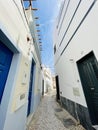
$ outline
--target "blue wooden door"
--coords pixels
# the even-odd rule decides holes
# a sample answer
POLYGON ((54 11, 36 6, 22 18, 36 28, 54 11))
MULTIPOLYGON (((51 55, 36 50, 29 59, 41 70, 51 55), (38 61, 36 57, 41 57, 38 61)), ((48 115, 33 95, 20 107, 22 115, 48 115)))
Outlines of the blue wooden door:
POLYGON ((32 103, 34 99, 33 100, 34 96, 33 94, 34 94, 33 90, 34 92, 33 86, 33 82, 34 70, 34 66, 35 64, 33 60, 32 62, 31 70, 30 79, 29 89, 28 100, 28 107, 27 116, 29 116, 31 112, 31 103, 32 103))
POLYGON ((5 85, 7 78, 8 74, 12 59, 13 54, 0 40, 0 104, 1 102, 1 101, 3 94, 5 86, 5 85))

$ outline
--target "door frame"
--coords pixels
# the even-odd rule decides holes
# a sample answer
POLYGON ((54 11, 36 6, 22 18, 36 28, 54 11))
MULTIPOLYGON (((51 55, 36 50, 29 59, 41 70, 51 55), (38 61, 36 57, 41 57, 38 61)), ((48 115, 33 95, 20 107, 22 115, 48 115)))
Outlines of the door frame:
POLYGON ((14 43, 12 39, 9 35, 9 34, 6 30, 2 25, 0 25, 1 29, 0 30, 0 39, 3 44, 13 52, 13 56, 10 67, 9 72, 7 77, 7 81, 6 82, 4 91, 2 99, 0 106, 0 116, 1 114, 0 118, 1 122, 0 120, 0 128, 3 129, 4 127, 5 121, 7 117, 7 113, 9 113, 9 109, 8 108, 12 109, 11 108, 12 104, 11 102, 13 101, 13 93, 15 89, 15 85, 17 77, 19 67, 20 59, 21 61, 21 56, 19 52, 21 52, 18 50, 20 49, 15 46, 14 46, 13 42, 14 43), (3 113, 2 111, 3 109, 3 113))
MULTIPOLYGON (((10 87, 14 87, 13 86, 13 83, 15 83, 10 81, 14 81, 14 79, 18 72, 17 73, 18 66, 17 65, 19 64, 21 56, 20 53, 19 49, 16 47, 14 45, 12 41, 13 41, 9 35, 4 27, 0 25, 1 29, 0 30, 0 40, 2 43, 3 44, 13 53, 12 61, 11 62, 10 67, 7 78, 4 91, 3 94, 4 92, 4 96, 2 98, 1 105, 2 107, 3 101, 4 100, 6 96, 5 93, 8 93, 6 94, 10 93, 11 93, 11 92, 10 87), (7 90, 6 92, 7 86, 10 86, 9 88, 10 92, 7 90), (10 75, 14 75, 13 74, 15 75, 11 77, 10 75)), ((8 101, 8 98, 7 99, 8 101)))
POLYGON ((32 78, 31 83, 29 82, 29 90, 28 90, 28 106, 27 106, 27 118, 31 114, 31 112, 33 112, 33 108, 34 108, 34 77, 35 77, 35 66, 36 64, 35 64, 35 61, 32 59, 32 63, 31 64, 30 78, 32 78), (32 68, 33 68, 33 74, 32 77, 31 77, 31 73, 32 73, 32 68), (31 111, 31 106, 32 106, 32 111, 31 111), (30 94, 30 93, 32 93, 30 94), (31 92, 30 92, 31 91, 31 92), (29 99, 30 98, 30 99, 29 99))

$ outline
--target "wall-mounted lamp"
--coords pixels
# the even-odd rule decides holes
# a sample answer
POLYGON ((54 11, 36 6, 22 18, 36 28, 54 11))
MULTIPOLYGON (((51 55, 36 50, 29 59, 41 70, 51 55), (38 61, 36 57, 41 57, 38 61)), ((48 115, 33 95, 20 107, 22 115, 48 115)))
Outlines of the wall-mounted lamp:
POLYGON ((22 0, 25 1, 37 1, 35 0, 22 0))
POLYGON ((74 59, 70 59, 68 60, 72 63, 74 63, 74 59))
POLYGON ((75 61, 73 59, 69 59, 71 61, 75 61))
POLYGON ((41 26, 38 24, 36 24, 36 26, 41 26))
POLYGON ((39 17, 35 17, 35 19, 39 19, 39 17))
POLYGON ((27 35, 27 42, 31 40, 30 39, 27 35))
POLYGON ((39 10, 36 8, 31 8, 31 10, 35 11, 39 10))
POLYGON ((40 32, 40 30, 37 30, 37 32, 40 32))

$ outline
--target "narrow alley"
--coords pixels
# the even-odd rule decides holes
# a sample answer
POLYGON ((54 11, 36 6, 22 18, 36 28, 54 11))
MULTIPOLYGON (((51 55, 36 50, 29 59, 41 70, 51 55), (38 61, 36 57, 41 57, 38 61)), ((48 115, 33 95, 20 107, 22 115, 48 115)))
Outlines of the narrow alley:
POLYGON ((33 118, 30 124, 29 125, 28 127, 27 125, 27 130, 86 130, 77 122, 76 121, 66 110, 64 110, 55 100, 55 90, 51 90, 53 91, 48 92, 48 94, 47 94, 43 97, 39 106, 36 112, 35 113, 33 118))
POLYGON ((98 130, 98 0, 0 0, 0 130, 98 130))

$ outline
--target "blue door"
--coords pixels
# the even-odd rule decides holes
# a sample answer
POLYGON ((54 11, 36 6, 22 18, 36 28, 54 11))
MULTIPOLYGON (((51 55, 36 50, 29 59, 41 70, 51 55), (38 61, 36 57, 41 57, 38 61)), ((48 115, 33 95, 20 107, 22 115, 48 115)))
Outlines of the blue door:
POLYGON ((31 112, 31 105, 34 101, 34 93, 33 82, 34 70, 34 66, 35 64, 33 60, 32 63, 31 69, 30 80, 29 88, 28 101, 28 108, 27 115, 28 117, 31 112))
POLYGON ((0 104, 1 102, 1 101, 3 94, 5 86, 5 85, 7 78, 8 74, 12 59, 13 54, 0 40, 0 104))

